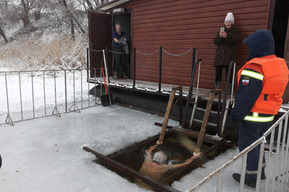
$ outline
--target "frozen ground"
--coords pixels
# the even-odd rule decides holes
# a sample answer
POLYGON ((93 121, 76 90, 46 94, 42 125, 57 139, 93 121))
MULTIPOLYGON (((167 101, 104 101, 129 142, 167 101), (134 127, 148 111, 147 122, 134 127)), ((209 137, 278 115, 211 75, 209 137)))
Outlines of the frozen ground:
MULTIPOLYGON (((160 129, 154 126, 154 121, 161 122, 164 118, 154 115, 118 106, 106 107, 99 106, 84 110, 80 113, 63 114, 61 118, 57 117, 50 117, 16 123, 14 127, 7 125, 0 126, 0 153, 3 158, 3 166, 0 170, 0 192, 49 192, 53 191, 62 192, 109 192, 113 191, 128 192, 147 191, 143 189, 101 166, 92 162, 96 157, 82 150, 82 146, 85 145, 105 155, 121 149, 159 133, 160 129)), ((33 75, 34 101, 36 116, 43 116, 44 98, 44 84, 45 84, 47 113, 51 113, 54 106, 54 75, 47 71, 43 84, 43 73, 37 73, 33 75)), ((173 187, 183 191, 217 168, 239 152, 235 149, 232 149, 223 154, 187 175, 180 180, 173 183, 173 187)), ((8 83, 9 101, 12 120, 20 120, 20 100, 19 77, 17 73, 8 74, 7 79, 8 83)), ((21 89, 24 118, 31 118, 32 104, 32 80, 31 73, 21 73, 21 89)), ((75 75, 75 98, 79 107, 81 98, 85 99, 84 107, 88 105, 88 100, 93 104, 94 100, 89 100, 88 91, 93 86, 86 83, 86 73, 83 71, 83 81, 81 81, 81 74, 78 70, 75 75), (81 91, 81 82, 82 84, 83 91, 81 91)), ((235 172, 240 172, 240 162, 236 162, 224 175, 223 191, 238 191, 238 184, 232 179, 231 174, 235 172)), ((65 100, 64 72, 57 72, 56 77, 57 107, 63 111, 65 100)), ((4 122, 7 112, 5 84, 5 78, 3 72, 0 76, 0 98, 0 124, 4 122)), ((67 97, 68 107, 72 105, 74 99, 73 90, 73 73, 67 73, 67 97)), ((199 189, 204 192, 216 189, 216 178, 199 189)), ((252 189, 245 187, 245 191, 253 191, 252 189)), ((173 125, 177 122, 171 121, 169 125, 173 125)))
MULTIPOLYGON (((62 192, 109 192, 113 191, 130 192, 147 191, 143 189, 101 166, 91 162, 96 158, 92 155, 82 150, 82 146, 86 145, 99 152, 106 155, 137 142, 159 133, 160 129, 153 125, 155 121, 162 122, 162 117, 141 112, 130 109, 117 106, 107 107, 98 106, 92 108, 86 109, 79 113, 64 114, 61 118, 57 117, 51 117, 21 122, 17 123, 14 127, 7 125, 0 126, 0 151, 3 158, 3 166, 0 170, 0 192, 49 192, 53 191, 62 192)), ((183 190, 190 186, 214 169, 225 162, 231 157, 237 153, 237 149, 231 149, 214 160, 206 164, 173 184, 176 189, 183 190)), ((232 180, 231 173, 236 170, 239 171, 239 165, 233 167, 225 175, 224 191, 234 191, 238 189, 238 184, 232 180)), ((201 191, 213 190, 216 185, 214 180, 212 183, 208 183, 201 191)), ((176 124, 172 120, 171 125, 176 124)))

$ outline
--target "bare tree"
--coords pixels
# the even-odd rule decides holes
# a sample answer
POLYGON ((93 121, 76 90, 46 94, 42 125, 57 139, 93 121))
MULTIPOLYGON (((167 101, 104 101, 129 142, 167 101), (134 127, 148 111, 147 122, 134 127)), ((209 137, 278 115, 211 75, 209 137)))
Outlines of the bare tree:
POLYGON ((30 21, 29 16, 31 11, 35 6, 36 4, 36 0, 23 0, 19 1, 21 2, 21 11, 20 16, 24 26, 28 26, 26 25, 30 24, 30 21))

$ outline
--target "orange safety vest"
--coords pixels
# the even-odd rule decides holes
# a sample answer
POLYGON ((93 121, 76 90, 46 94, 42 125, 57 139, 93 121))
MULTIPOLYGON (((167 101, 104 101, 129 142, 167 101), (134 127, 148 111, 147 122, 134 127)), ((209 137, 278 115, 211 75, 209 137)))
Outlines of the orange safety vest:
POLYGON ((256 64, 261 65, 264 77, 263 82, 263 88, 261 93, 255 104, 251 110, 251 112, 256 113, 260 113, 264 114, 275 115, 279 112, 282 102, 283 102, 282 97, 284 93, 289 78, 288 77, 289 74, 287 65, 284 59, 276 57, 275 55, 272 55, 259 58, 255 58, 247 62, 238 72, 237 78, 239 83, 240 81, 242 72, 248 65, 252 64, 256 64))

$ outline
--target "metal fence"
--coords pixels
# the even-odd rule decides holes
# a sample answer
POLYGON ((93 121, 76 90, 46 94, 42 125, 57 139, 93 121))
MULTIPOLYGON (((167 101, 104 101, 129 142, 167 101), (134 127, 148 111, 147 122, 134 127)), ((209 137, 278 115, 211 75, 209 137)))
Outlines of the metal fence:
POLYGON ((65 70, 41 70, 19 71, 0 71, 0 87, 2 91, 0 93, 1 98, 0 103, 0 125, 8 123, 13 126, 15 122, 43 117, 55 115, 60 117, 60 114, 71 112, 78 112, 82 109, 94 106, 99 105, 99 99, 88 94, 93 85, 87 81, 87 69, 67 69, 65 70))
MULTIPOLYGON (((225 191, 224 186, 225 182, 223 177, 225 173, 232 165, 236 165, 238 160, 242 160, 241 167, 241 180, 239 188, 240 192, 244 192, 244 183, 246 167, 248 153, 257 147, 260 147, 259 163, 258 170, 257 182, 255 192, 263 191, 268 192, 270 191, 283 192, 289 191, 289 146, 288 121, 289 111, 287 111, 280 119, 273 124, 263 136, 251 145, 234 157, 202 179, 197 183, 184 191, 189 192, 196 191, 206 184, 207 182, 211 181, 217 177, 217 181, 216 190, 218 192, 225 191), (263 162, 262 162, 264 151, 267 151, 266 156, 267 162, 266 166, 267 178, 265 182, 261 184, 261 173, 263 162)), ((233 190, 237 192, 237 189, 233 190)))

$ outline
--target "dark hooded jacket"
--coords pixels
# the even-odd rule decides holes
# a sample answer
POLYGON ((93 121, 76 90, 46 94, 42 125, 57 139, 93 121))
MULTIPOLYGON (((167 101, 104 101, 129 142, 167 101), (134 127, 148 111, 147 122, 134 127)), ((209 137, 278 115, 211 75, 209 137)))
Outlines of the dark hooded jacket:
MULTIPOLYGON (((254 78, 250 78, 250 82, 247 86, 242 84, 243 78, 249 78, 241 76, 241 77, 235 99, 235 105, 233 109, 232 109, 230 113, 233 118, 240 121, 244 119, 250 112, 261 93, 263 88, 263 81, 254 78)), ((273 36, 271 32, 267 30, 259 30, 252 34, 243 42, 249 46, 249 51, 248 58, 249 60, 253 59, 257 57, 263 57, 271 55, 274 55, 274 51, 275 45, 273 36)), ((258 72, 252 70, 253 72, 258 72)), ((250 70, 252 69, 248 69, 246 70, 250 70)))
POLYGON ((233 26, 230 28, 225 28, 225 32, 227 33, 227 37, 225 38, 220 38, 219 35, 219 31, 216 35, 214 39, 214 43, 217 47, 216 48, 216 52, 214 65, 217 66, 221 66, 225 67, 229 66, 229 65, 232 60, 236 60, 236 57, 238 49, 237 44, 240 42, 241 38, 239 31, 233 26))
POLYGON ((249 35, 249 37, 244 40, 244 43, 248 45, 249 47, 248 61, 256 57, 262 57, 270 55, 274 55, 275 44, 273 36, 271 32, 267 30, 259 30, 249 35))

